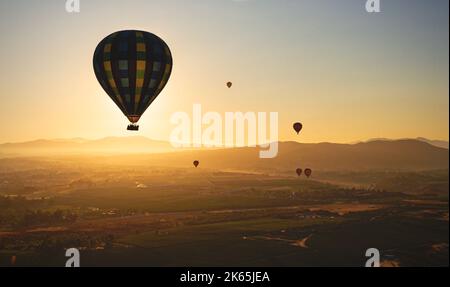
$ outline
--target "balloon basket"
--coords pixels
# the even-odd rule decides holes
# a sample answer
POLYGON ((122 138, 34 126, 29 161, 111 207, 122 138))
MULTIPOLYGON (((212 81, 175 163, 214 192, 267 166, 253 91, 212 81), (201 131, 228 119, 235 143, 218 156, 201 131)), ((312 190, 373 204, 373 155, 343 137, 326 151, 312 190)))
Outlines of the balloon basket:
POLYGON ((129 124, 127 128, 128 131, 138 131, 139 129, 139 125, 133 124, 129 124))

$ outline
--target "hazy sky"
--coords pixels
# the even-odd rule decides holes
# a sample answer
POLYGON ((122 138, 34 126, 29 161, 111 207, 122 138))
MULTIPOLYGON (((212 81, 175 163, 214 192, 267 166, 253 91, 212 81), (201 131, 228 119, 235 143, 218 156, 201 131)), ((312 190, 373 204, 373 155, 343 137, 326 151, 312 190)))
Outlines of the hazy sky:
POLYGON ((95 138, 118 135, 138 135, 167 140, 173 127, 169 120, 172 113, 178 111, 191 112, 193 103, 201 103, 205 111, 229 111, 280 112, 280 140, 348 142, 376 137, 400 138, 421 136, 448 140, 449 134, 449 75, 448 0, 381 0, 382 13, 368 14, 365 10, 365 0, 128 0, 81 0, 81 13, 71 15, 65 11, 65 0, 0 0, 0 31, 2 36, 0 50, 0 142, 29 140, 40 138, 67 138, 78 137, 95 138), (92 55, 98 42, 113 31, 135 29, 150 31, 162 37, 171 48, 174 61, 172 77, 164 90, 141 118, 139 133, 126 133, 127 120, 98 84, 92 69, 92 55), (299 138, 292 131, 292 121, 302 121, 305 129, 299 138), (234 83, 232 90, 224 87, 228 79, 234 83))

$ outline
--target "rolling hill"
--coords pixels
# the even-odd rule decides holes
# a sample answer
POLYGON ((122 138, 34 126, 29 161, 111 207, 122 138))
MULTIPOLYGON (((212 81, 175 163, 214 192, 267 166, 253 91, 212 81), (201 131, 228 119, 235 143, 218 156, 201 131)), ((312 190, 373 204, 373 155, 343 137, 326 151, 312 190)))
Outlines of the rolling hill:
POLYGON ((38 155, 36 156, 78 154, 97 156, 108 154, 121 154, 117 158, 124 162, 149 165, 178 166, 189 166, 195 158, 200 160, 202 168, 268 171, 279 170, 290 170, 294 167, 310 167, 316 170, 409 170, 448 169, 449 161, 449 149, 437 147, 420 140, 376 140, 352 144, 280 142, 278 156, 272 159, 259 159, 260 148, 245 147, 241 148, 215 149, 179 150, 172 147, 170 143, 152 140, 144 137, 110 137, 98 140, 85 140, 81 139, 67 140, 43 140, 21 143, 0 145, 0 154, 4 157, 38 155))
MULTIPOLYGON (((437 147, 446 148, 444 149, 449 149, 449 143, 448 141, 438 140, 432 140, 422 137, 418 137, 414 139, 407 138, 399 139, 402 140, 415 140, 425 142, 437 147)), ((396 140, 385 138, 374 138, 367 141, 365 142, 378 141, 394 141, 396 140)))
POLYGON ((316 170, 415 170, 438 169, 447 169, 449 164, 449 150, 433 146, 427 143, 415 140, 401 140, 397 141, 376 141, 367 143, 349 144, 322 143, 314 144, 306 144, 294 142, 280 142, 278 157, 271 159, 259 159, 259 148, 239 148, 203 151, 192 151, 175 154, 159 155, 152 156, 152 160, 173 164, 179 164, 189 162, 194 158, 200 160, 202 167, 215 168, 227 168, 241 170, 290 170, 294 167, 310 167, 316 170))
POLYGON ((95 153, 99 154, 122 153, 139 153, 162 152, 174 151, 172 147, 168 142, 154 140, 139 136, 133 137, 110 137, 94 140, 89 140, 80 138, 72 139, 62 139, 50 140, 42 139, 33 141, 18 143, 10 143, 0 144, 0 155, 8 156, 12 155, 21 156, 51 155, 66 154, 76 154, 95 153))

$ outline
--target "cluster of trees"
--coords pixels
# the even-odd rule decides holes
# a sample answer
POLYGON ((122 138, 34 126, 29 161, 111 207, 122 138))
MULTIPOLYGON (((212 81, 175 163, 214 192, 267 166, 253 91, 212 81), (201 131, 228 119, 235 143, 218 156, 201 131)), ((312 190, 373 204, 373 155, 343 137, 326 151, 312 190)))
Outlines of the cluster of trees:
POLYGON ((41 211, 43 210, 26 210, 8 209, 0 212, 0 226, 7 226, 19 228, 22 227, 27 227, 43 225, 62 224, 75 222, 79 216, 77 214, 67 210, 41 211))
POLYGON ((75 233, 65 233, 63 234, 33 234, 17 237, 10 237, 0 238, 0 250, 11 250, 30 251, 53 252, 61 252, 66 249, 71 247, 93 249, 100 247, 107 249, 112 247, 114 240, 114 235, 110 234, 97 234, 75 233))
POLYGON ((71 223, 77 221, 78 215, 70 211, 57 210, 53 211, 43 211, 39 210, 33 211, 27 210, 24 215, 21 222, 22 226, 32 226, 44 224, 45 225, 57 224, 66 223, 71 223))
POLYGON ((59 210, 61 209, 53 210, 49 209, 49 204, 52 202, 48 200, 29 200, 21 196, 14 197, 0 196, 0 227, 13 227, 17 228, 35 226, 70 223, 76 221, 79 215, 69 210, 59 210))
POLYGON ((15 197, 0 196, 0 209, 10 208, 11 207, 18 206, 22 206, 27 205, 27 201, 26 198, 21 196, 15 197))

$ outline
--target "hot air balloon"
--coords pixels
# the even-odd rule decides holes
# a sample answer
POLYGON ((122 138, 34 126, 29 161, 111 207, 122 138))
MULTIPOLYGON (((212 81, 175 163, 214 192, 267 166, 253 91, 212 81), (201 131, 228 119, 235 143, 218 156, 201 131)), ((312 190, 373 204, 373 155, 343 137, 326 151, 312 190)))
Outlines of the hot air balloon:
POLYGON ((297 175, 300 176, 301 176, 302 172, 302 169, 301 168, 297 168, 296 171, 297 175))
POLYGON ((306 176, 309 178, 311 176, 312 172, 313 171, 309 168, 306 168, 308 169, 304 169, 306 170, 304 171, 306 176))
POLYGON ((163 89, 169 80, 172 69, 172 56, 168 45, 159 37, 149 32, 132 30, 126 30, 113 33, 102 40, 95 49, 93 60, 94 72, 101 86, 128 119, 130 123, 127 130, 138 130, 139 126, 136 124, 142 115, 163 89))
POLYGON ((297 133, 298 135, 302 129, 303 125, 299 122, 297 122, 293 124, 293 127, 294 129, 297 133))
POLYGON ((231 83, 233 82, 227 82, 227 84, 226 84, 228 88, 231 88, 233 84, 231 83))
POLYGON ((197 168, 199 164, 199 161, 197 160, 196 159, 193 163, 193 165, 197 168))

